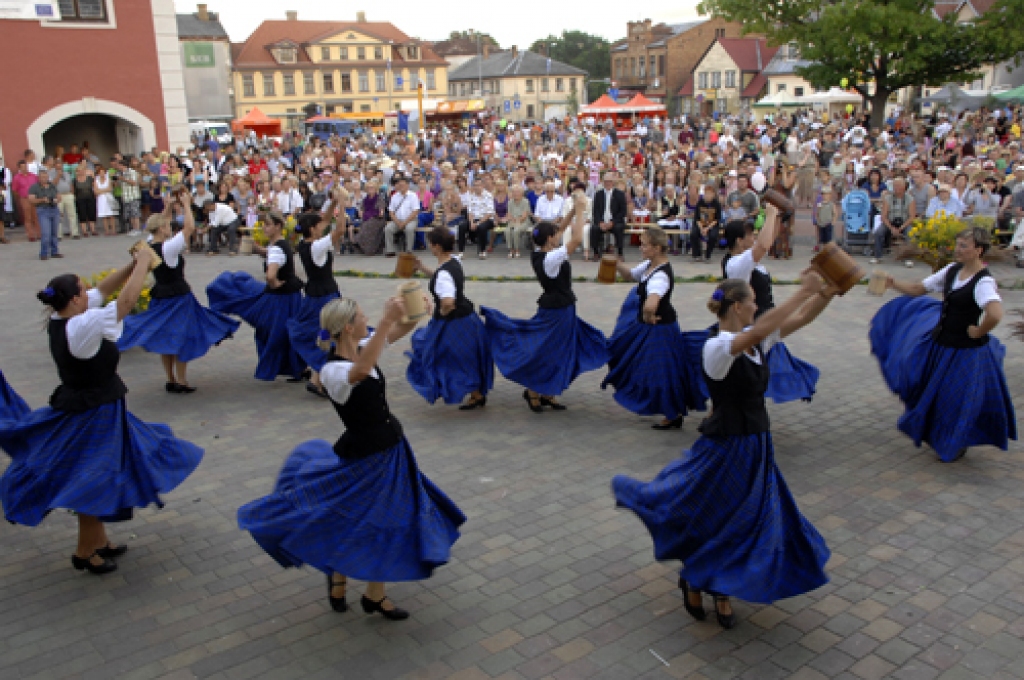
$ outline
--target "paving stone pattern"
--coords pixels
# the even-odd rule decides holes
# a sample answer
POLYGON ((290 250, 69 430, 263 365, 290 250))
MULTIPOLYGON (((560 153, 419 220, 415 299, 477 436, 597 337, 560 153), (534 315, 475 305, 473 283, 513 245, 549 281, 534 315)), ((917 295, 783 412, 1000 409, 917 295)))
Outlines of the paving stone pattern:
MULTIPOLYGON (((536 415, 525 408, 519 387, 499 378, 485 410, 468 413, 423 402, 404 382, 406 340, 385 354, 381 365, 390 378, 390 398, 426 473, 452 496, 470 518, 450 562, 426 582, 391 585, 388 593, 413 616, 401 623, 328 609, 322 575, 311 570, 282 570, 235 526, 238 506, 269 491, 284 456, 303 439, 337 437, 341 426, 332 409, 297 385, 254 381, 255 351, 249 328, 189 367, 195 395, 168 395, 157 357, 132 350, 120 362, 132 412, 146 420, 171 424, 177 434, 206 448, 204 463, 159 509, 144 509, 131 523, 112 526, 112 536, 131 545, 116 574, 100 578, 70 569, 76 526, 71 514, 56 511, 37 529, 0 524, 0 678, 448 678, 462 680, 497 678, 688 678, 899 679, 1024 677, 1024 480, 1021 450, 973 449, 959 464, 941 465, 930 450, 917 450, 894 427, 901 405, 886 389, 867 347, 868 322, 881 302, 859 287, 826 311, 818 323, 790 341, 793 352, 823 369, 815 401, 770 407, 778 461, 804 512, 824 534, 833 552, 829 586, 767 607, 735 603, 740 625, 727 633, 712 621, 696 623, 683 611, 674 565, 654 562, 649 536, 635 517, 614 507, 608 481, 618 472, 648 479, 696 439, 696 419, 688 418, 682 433, 651 431, 653 419, 630 415, 598 388, 603 372, 584 374, 563 397, 569 411, 536 415)), ((33 407, 43 405, 56 382, 34 293, 53 275, 70 270, 85 275, 125 261, 129 237, 62 242, 67 259, 40 263, 33 244, 0 245, 0 370, 33 407)), ((522 318, 535 312, 536 283, 468 283, 469 297, 522 318)), ((581 316, 610 333, 626 286, 576 285, 581 316)), ((202 301, 205 284, 226 267, 259 273, 259 259, 189 256, 188 276, 202 301)), ((678 286, 675 299, 683 328, 705 327, 711 320, 704 306, 711 284, 678 286)), ((376 318, 395 281, 345 278, 340 286, 376 318)), ((1006 372, 1018 408, 1024 408, 1024 347, 1010 339, 1006 372)), ((471 255, 465 262, 468 274, 529 274, 528 260, 478 262, 471 255)), ((390 271, 393 260, 345 257, 337 267, 390 271)), ((793 262, 770 263, 778 278, 794 277, 811 255, 803 246, 793 262)), ((678 262, 679 275, 716 271, 718 266, 678 262)), ((1024 293, 1006 292, 1007 307, 1024 307, 1024 293)), ((925 270, 897 268, 901 276, 922 276, 925 270)), ((351 583, 349 601, 357 600, 362 584, 351 583)), ((775 294, 784 299, 794 288, 780 285, 775 294)))

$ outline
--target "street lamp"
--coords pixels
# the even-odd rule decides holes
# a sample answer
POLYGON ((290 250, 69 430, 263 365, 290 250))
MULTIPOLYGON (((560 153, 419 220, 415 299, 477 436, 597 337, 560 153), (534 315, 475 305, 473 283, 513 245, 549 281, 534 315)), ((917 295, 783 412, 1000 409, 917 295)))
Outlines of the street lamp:
POLYGON ((481 40, 481 33, 477 30, 475 31, 477 43, 478 69, 478 85, 480 97, 483 99, 482 77, 482 63, 481 40))

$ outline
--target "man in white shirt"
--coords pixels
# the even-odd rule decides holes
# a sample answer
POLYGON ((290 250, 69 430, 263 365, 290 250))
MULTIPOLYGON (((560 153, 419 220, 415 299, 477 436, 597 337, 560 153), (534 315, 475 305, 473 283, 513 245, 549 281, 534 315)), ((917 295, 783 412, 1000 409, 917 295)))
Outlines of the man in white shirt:
POLYGON ((414 243, 420 205, 417 195, 408 189, 408 180, 403 176, 396 176, 396 192, 392 195, 389 205, 391 219, 384 228, 385 240, 385 257, 395 257, 395 235, 401 229, 405 235, 405 252, 412 252, 414 243))
POLYGON ((304 202, 301 195, 295 187, 295 181, 289 178, 282 181, 282 191, 276 196, 278 210, 285 216, 298 214, 304 206, 304 202))
POLYGON ((486 191, 482 181, 478 181, 471 188, 466 204, 468 223, 464 220, 460 223, 458 233, 458 244, 460 252, 465 253, 466 239, 471 236, 478 246, 478 254, 480 259, 486 259, 487 250, 492 250, 488 237, 490 232, 495 226, 494 219, 495 215, 493 195, 486 191))
POLYGON ((555 193, 555 185, 554 181, 546 181, 544 184, 544 192, 537 200, 534 212, 534 216, 538 222, 543 221, 553 222, 557 224, 561 218, 563 198, 555 193))
POLYGON ((219 237, 227 231, 228 239, 229 256, 237 255, 237 229, 239 225, 239 219, 235 211, 228 206, 210 199, 204 203, 203 209, 206 214, 210 233, 209 249, 207 255, 211 256, 219 254, 219 237))

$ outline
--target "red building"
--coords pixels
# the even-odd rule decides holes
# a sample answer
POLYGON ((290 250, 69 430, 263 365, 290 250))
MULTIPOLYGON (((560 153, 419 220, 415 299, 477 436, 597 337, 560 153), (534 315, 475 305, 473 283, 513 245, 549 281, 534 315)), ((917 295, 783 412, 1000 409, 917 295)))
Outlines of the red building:
POLYGON ((11 168, 27 148, 41 157, 59 147, 88 141, 92 151, 105 162, 114 151, 132 155, 151 148, 173 149, 188 142, 188 122, 174 6, 172 0, 55 0, 49 3, 28 3, 28 7, 40 7, 43 14, 52 10, 52 18, 10 19, 0 17, 0 43, 4 48, 6 66, 3 72, 4 96, 0 98, 0 150, 11 168))

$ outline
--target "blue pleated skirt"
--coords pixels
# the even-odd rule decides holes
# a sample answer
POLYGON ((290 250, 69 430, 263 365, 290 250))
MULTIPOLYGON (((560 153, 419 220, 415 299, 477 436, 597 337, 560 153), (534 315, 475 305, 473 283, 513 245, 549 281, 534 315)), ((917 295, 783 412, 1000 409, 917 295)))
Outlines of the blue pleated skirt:
POLYGON ((287 321, 287 327, 290 343, 305 364, 315 371, 319 372, 327 360, 327 354, 317 344, 317 336, 320 330, 320 312, 327 303, 340 297, 340 293, 334 293, 325 296, 313 297, 307 296, 303 297, 298 313, 287 321))
POLYGON ((149 352, 163 355, 174 355, 181 362, 190 362, 205 355, 211 347, 232 336, 238 329, 240 323, 219 312, 203 307, 192 293, 173 297, 152 299, 148 308, 144 313, 128 315, 124 320, 123 332, 118 342, 118 347, 122 352, 139 345, 149 352))
POLYGON ((885 304, 873 318, 869 335, 872 351, 878 361, 887 386, 904 402, 905 412, 898 421, 898 428, 910 437, 918 447, 924 442, 929 444, 944 461, 954 460, 962 448, 981 445, 992 445, 1006 451, 1009 439, 1017 440, 1015 412, 1002 367, 1006 348, 996 337, 990 335, 988 344, 978 348, 959 349, 941 346, 932 339, 931 334, 939 319, 942 303, 934 298, 901 296, 885 304))
POLYGON ((303 360, 292 346, 287 327, 288 320, 297 314, 302 302, 302 292, 285 295, 267 294, 264 284, 245 272, 223 272, 207 286, 207 293, 211 308, 220 313, 238 316, 253 327, 258 354, 258 361, 255 377, 261 380, 272 381, 280 375, 296 378, 300 377, 305 367, 303 360))
POLYGON ((494 364, 485 326, 476 313, 448 321, 432 319, 427 326, 416 330, 411 337, 411 352, 405 352, 410 359, 406 377, 412 388, 432 405, 439 397, 447 404, 459 404, 469 394, 478 391, 485 395, 493 388, 494 376, 494 364))
POLYGON ((770 372, 769 384, 764 396, 777 404, 800 400, 810 401, 816 390, 816 385, 821 373, 815 366, 792 355, 783 342, 778 342, 769 350, 768 361, 770 372))
POLYGON ((13 391, 0 372, 0 446, 11 458, 11 463, 0 479, 0 498, 7 521, 30 526, 37 526, 51 510, 62 508, 108 520, 130 518, 132 509, 162 504, 159 494, 171 491, 193 472, 202 460, 204 450, 186 441, 177 439, 166 425, 145 423, 128 412, 123 399, 87 411, 72 413, 45 407, 32 411, 23 399, 13 391))
POLYGON ((607 340, 601 331, 577 317, 575 305, 557 309, 539 308, 533 318, 526 320, 511 319, 496 309, 481 306, 495 364, 506 378, 542 395, 555 397, 565 391, 579 374, 603 367, 608 361, 607 340))
POLYGON ((618 505, 636 512, 651 534, 657 560, 682 560, 681 576, 694 587, 756 603, 767 603, 808 592, 828 582, 824 567, 831 554, 822 536, 800 512, 774 460, 771 433, 727 438, 700 437, 682 457, 666 466, 649 484, 620 475, 613 479, 612 488, 618 505))
POLYGON ((451 547, 460 536, 458 529, 467 519, 456 505, 419 470, 409 443, 405 439, 386 451, 358 460, 340 459, 325 440, 310 440, 299 445, 286 460, 271 494, 240 507, 238 514, 239 527, 250 532, 257 543, 283 567, 297 567, 306 563, 326 573, 338 573, 364 581, 410 581, 428 578, 435 568, 449 562, 451 547))
POLYGON ((608 342, 609 354, 609 372, 602 382, 602 390, 611 384, 615 389, 614 399, 629 411, 645 416, 661 414, 670 419, 687 414, 689 410, 706 410, 706 397, 701 374, 701 333, 682 334, 677 323, 653 325, 639 322, 639 299, 634 288, 624 302, 613 333, 608 342), (698 337, 696 343, 683 335, 698 337))

